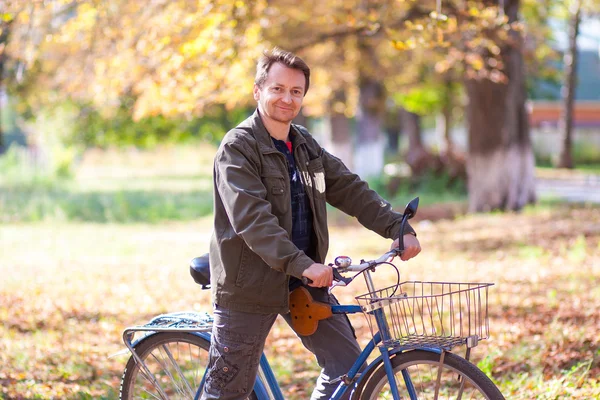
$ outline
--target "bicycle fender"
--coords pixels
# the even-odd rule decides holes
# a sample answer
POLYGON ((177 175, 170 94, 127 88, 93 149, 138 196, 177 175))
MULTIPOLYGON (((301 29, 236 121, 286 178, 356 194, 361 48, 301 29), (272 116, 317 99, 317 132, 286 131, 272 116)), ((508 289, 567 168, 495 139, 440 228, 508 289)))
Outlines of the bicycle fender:
MULTIPOLYGON (((165 332, 153 332, 148 334, 147 334, 131 343, 132 347, 136 346, 141 342, 151 337, 165 332)), ((210 333, 206 332, 185 332, 199 337, 200 337, 208 341, 209 342, 211 341, 211 337, 210 333)))
MULTIPOLYGON (((135 347, 143 341, 153 336, 158 335, 165 332, 153 332, 146 335, 145 335, 140 338, 135 340, 131 343, 131 347, 135 347)), ((206 339, 210 344, 210 333, 206 332, 185 332, 188 333, 201 337, 202 339, 206 339)), ((123 349, 125 350, 121 350, 118 354, 123 353, 123 351, 129 351, 129 349, 123 349)))
POLYGON ((200 333, 205 333, 211 330, 213 319, 211 315, 205 312, 185 311, 156 315, 148 323, 141 325, 126 328, 123 333, 123 341, 129 351, 142 340, 157 333, 174 330, 181 328, 185 329, 190 333, 196 334, 210 342, 210 336, 201 335, 200 333), (138 339, 135 337, 137 333, 142 333, 141 337, 138 339))
MULTIPOLYGON (((137 339, 125 344, 127 347, 121 350, 111 354, 108 357, 109 359, 115 357, 132 353, 132 349, 133 349, 139 344, 143 341, 155 335, 160 334, 165 332, 150 332, 137 339)), ((211 338, 210 333, 206 332, 187 332, 200 337, 210 342, 211 338)))

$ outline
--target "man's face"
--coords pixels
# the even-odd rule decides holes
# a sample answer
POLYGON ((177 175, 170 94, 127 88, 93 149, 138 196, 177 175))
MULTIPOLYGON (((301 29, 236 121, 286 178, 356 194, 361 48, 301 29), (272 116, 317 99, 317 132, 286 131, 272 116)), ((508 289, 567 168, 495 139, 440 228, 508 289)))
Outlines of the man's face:
POLYGON ((280 63, 274 63, 269 70, 267 78, 260 88, 254 84, 254 98, 258 103, 259 110, 263 116, 279 122, 290 123, 298 114, 301 108, 304 95, 305 82, 305 77, 301 70, 289 68, 280 63))

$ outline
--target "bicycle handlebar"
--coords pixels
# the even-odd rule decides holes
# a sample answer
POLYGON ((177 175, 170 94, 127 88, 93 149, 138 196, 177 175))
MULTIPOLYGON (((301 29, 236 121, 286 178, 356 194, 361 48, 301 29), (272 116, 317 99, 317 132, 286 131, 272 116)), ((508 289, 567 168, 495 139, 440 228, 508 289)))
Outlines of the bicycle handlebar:
POLYGON ((361 272, 368 268, 373 268, 382 263, 387 261, 391 258, 401 255, 401 251, 397 249, 393 249, 379 257, 378 259, 369 261, 364 261, 357 265, 352 265, 345 267, 340 267, 335 269, 341 272, 361 272))
MULTIPOLYGON (((391 250, 375 260, 367 261, 362 261, 361 264, 356 265, 340 266, 335 267, 333 264, 329 264, 333 270, 334 281, 341 282, 343 282, 337 285, 348 285, 354 278, 346 278, 341 275, 342 272, 362 272, 375 267, 379 264, 386 262, 391 258, 401 255, 404 250, 403 235, 407 221, 415 216, 419 202, 419 198, 417 197, 407 204, 402 218, 398 236, 399 240, 399 247, 391 250)), ((302 277, 302 282, 305 286, 313 281, 306 277, 302 277)), ((336 286, 335 282, 332 287, 336 286)))
MULTIPOLYGON (((341 273, 350 272, 357 272, 359 273, 371 268, 375 268, 379 264, 386 262, 391 258, 401 255, 402 251, 398 249, 394 249, 387 252, 377 259, 368 261, 363 261, 359 264, 355 265, 351 265, 344 267, 336 267, 332 264, 328 264, 332 267, 334 277, 334 281, 343 282, 338 285, 348 285, 354 278, 347 278, 341 275, 341 273)), ((313 281, 306 277, 302 277, 302 282, 305 286, 313 281)))

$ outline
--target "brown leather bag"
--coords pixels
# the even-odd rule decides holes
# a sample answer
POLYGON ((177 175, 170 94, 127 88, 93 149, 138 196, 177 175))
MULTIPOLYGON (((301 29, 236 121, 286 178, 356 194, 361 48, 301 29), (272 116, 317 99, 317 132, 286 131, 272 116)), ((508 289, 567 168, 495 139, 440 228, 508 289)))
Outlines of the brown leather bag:
POLYGON ((308 336, 313 334, 316 330, 320 320, 332 317, 331 306, 326 303, 315 301, 307 289, 303 287, 299 287, 290 293, 290 309, 292 326, 296 333, 303 336, 308 336))

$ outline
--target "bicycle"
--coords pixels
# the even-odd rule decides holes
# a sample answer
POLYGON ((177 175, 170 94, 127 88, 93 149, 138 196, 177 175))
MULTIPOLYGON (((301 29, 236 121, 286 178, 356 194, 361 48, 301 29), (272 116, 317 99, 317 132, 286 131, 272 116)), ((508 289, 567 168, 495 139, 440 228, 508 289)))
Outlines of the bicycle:
MULTIPOLYGON (((391 261, 402 252, 403 244, 400 240, 400 248, 391 250, 375 260, 353 265, 349 257, 342 256, 335 258, 334 285, 347 286, 358 275, 364 275, 369 292, 355 297, 359 305, 343 305, 331 306, 331 313, 362 313, 366 316, 372 337, 350 370, 339 379, 339 385, 331 399, 338 400, 350 390, 352 399, 412 399, 443 398, 500 400, 505 398, 488 376, 469 361, 471 349, 477 346, 479 341, 489 338, 489 321, 487 304, 488 290, 492 283, 475 283, 400 281, 400 274, 391 261), (382 289, 376 289, 371 275, 381 264, 395 267, 398 277, 396 284, 382 289), (464 358, 450 351, 457 346, 467 346, 464 358), (360 370, 377 347, 381 354, 360 370), (351 279, 342 274, 356 273, 351 279)), ((197 399, 201 396, 208 359, 212 318, 208 313, 181 312, 159 315, 144 325, 125 328, 122 339, 131 354, 122 377, 120 399, 197 399), (141 338, 135 339, 136 334, 142 334, 141 338)), ((284 400, 283 395, 264 352, 260 361, 259 371, 249 400, 284 400)), ((206 289, 210 287, 208 256, 193 259, 190 271, 196 282, 206 289)), ((406 222, 416 214, 419 198, 407 204, 401 224, 400 237, 403 233, 406 222)), ((292 315, 294 320, 294 301, 290 300, 292 315)), ((305 322, 313 317, 304 315, 305 322)))

